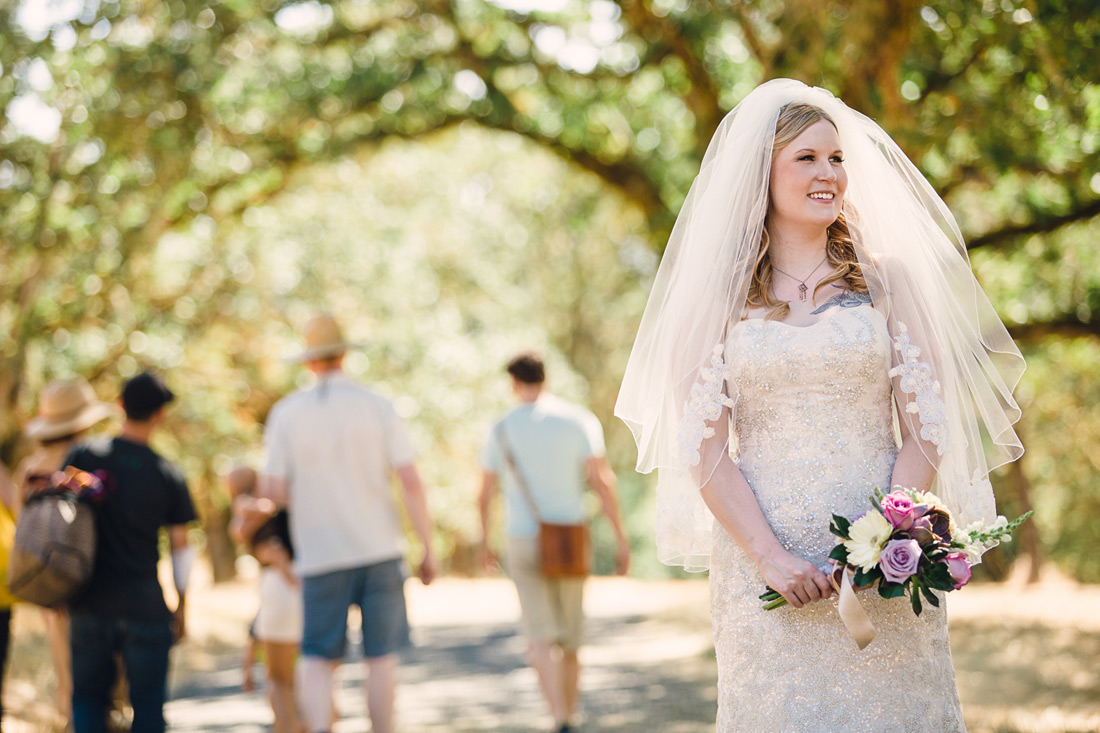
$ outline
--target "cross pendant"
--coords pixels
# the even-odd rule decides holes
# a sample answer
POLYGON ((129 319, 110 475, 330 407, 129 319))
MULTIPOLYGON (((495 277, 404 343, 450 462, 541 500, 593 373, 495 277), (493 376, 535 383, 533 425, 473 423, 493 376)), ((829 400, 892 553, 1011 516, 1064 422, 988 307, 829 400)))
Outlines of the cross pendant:
POLYGON ((806 295, 808 288, 805 283, 801 283, 798 288, 800 301, 806 301, 806 295))

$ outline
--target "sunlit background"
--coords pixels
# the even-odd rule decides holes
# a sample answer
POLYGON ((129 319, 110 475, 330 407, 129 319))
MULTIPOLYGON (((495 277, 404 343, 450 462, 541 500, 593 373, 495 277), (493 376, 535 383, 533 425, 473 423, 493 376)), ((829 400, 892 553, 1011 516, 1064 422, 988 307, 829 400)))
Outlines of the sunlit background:
MULTIPOLYGON (((477 450, 493 418, 510 404, 502 364, 520 348, 537 348, 548 357, 551 390, 591 406, 604 423, 641 578, 679 577, 654 559, 652 482, 634 472, 630 434, 611 414, 623 368, 667 234, 719 119, 761 80, 786 75, 827 88, 884 125, 951 206, 971 247, 974 270, 1030 362, 1019 390, 1025 458, 993 476, 1003 513, 1037 512, 1018 542, 988 558, 985 579, 1060 577, 1085 584, 1100 581, 1100 255, 1100 85, 1100 17, 1090 1, 1016 0, 753 2, 685 0, 335 0, 331 2, 0 0, 0 458, 11 467, 29 447, 20 434, 50 378, 84 375, 104 399, 114 399, 121 381, 147 366, 162 369, 180 398, 158 447, 185 468, 201 514, 201 541, 217 581, 230 581, 236 572, 221 474, 234 462, 260 462, 263 420, 274 401, 306 379, 286 358, 298 348, 297 328, 318 309, 333 311, 362 348, 349 355, 348 370, 393 399, 418 445, 446 569, 454 575, 475 574, 477 450)), ((610 532, 597 523, 597 569, 611 569, 610 532)), ((1100 706, 1094 678, 1073 689, 1100 706)))

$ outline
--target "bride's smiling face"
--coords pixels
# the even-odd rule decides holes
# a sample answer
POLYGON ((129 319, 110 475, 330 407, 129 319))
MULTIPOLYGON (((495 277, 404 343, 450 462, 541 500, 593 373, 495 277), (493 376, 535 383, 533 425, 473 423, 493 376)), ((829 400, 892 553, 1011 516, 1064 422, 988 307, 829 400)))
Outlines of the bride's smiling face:
POLYGON ((770 197, 769 220, 778 227, 819 227, 824 230, 838 218, 847 186, 847 175, 843 166, 843 154, 836 128, 827 120, 819 120, 806 129, 787 145, 774 153, 769 188, 770 197))

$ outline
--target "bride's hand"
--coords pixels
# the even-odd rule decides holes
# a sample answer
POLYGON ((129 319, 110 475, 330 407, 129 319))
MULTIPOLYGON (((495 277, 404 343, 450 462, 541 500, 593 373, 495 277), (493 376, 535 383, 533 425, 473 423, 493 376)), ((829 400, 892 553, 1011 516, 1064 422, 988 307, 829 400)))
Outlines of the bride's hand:
POLYGON ((810 563, 787 552, 778 555, 764 558, 757 564, 769 587, 778 592, 796 609, 811 602, 828 598, 832 592, 832 588, 825 574, 810 563))

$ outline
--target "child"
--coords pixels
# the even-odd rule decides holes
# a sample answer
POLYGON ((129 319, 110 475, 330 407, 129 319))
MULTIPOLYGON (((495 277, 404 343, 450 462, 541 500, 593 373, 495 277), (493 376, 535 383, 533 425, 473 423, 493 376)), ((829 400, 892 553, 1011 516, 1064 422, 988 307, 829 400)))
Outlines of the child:
POLYGON ((293 552, 285 510, 280 510, 269 500, 255 497, 256 473, 252 468, 238 466, 227 475, 227 484, 232 499, 233 519, 229 530, 234 539, 248 549, 261 565, 259 592, 260 607, 252 627, 245 657, 246 662, 245 689, 251 687, 251 667, 256 641, 263 646, 268 694, 275 718, 274 730, 278 733, 298 733, 303 729, 299 716, 294 687, 294 668, 302 633, 302 600, 300 583, 292 569, 293 552))

